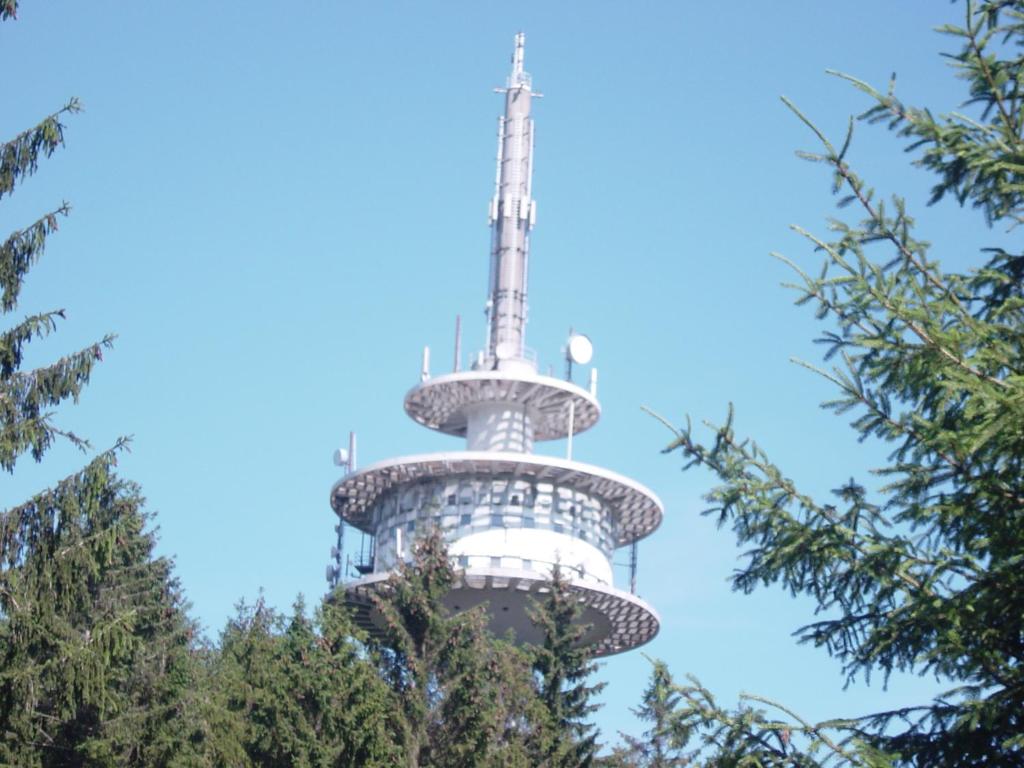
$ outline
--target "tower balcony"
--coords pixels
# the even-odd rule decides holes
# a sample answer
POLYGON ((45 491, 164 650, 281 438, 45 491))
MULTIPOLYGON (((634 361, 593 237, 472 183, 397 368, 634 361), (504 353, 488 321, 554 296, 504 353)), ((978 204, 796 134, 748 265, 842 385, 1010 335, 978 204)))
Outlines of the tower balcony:
POLYGON ((353 527, 378 537, 378 547, 383 543, 384 527, 413 522, 429 519, 453 541, 459 539, 465 514, 470 514, 470 526, 497 523, 493 515, 500 515, 502 529, 518 520, 523 528, 542 519, 554 531, 564 533, 578 522, 577 529, 609 556, 614 548, 625 546, 652 533, 662 521, 662 505, 654 493, 637 482, 606 469, 566 459, 531 454, 484 451, 454 451, 410 456, 379 462, 343 477, 331 489, 331 504, 334 511, 353 527))
MULTIPOLYGON (((530 425, 530 442, 565 438, 569 435, 571 419, 573 434, 577 434, 593 426, 599 420, 601 409, 595 394, 571 382, 531 371, 474 370, 447 374, 427 379, 409 391, 405 397, 405 410, 411 418, 423 426, 454 436, 469 437, 470 423, 474 408, 486 403, 500 404, 509 409, 518 408, 530 425)), ((530 449, 524 442, 523 453, 530 449)))
POLYGON ((590 626, 586 643, 594 646, 596 655, 616 653, 649 641, 660 626, 655 612, 639 597, 614 588, 611 558, 615 549, 648 535, 661 523, 662 507, 656 496, 643 486, 608 470, 564 459, 490 451, 463 451, 412 456, 381 462, 342 478, 331 491, 332 507, 347 523, 375 537, 373 572, 346 585, 347 600, 355 607, 358 620, 372 632, 377 618, 371 596, 374 590, 386 588, 388 575, 411 556, 413 541, 430 529, 441 530, 459 574, 459 583, 446 600, 456 612, 488 601, 490 628, 500 634, 512 629, 521 642, 532 642, 536 631, 529 618, 530 599, 541 597, 554 566, 560 567, 585 607, 583 621, 590 626))

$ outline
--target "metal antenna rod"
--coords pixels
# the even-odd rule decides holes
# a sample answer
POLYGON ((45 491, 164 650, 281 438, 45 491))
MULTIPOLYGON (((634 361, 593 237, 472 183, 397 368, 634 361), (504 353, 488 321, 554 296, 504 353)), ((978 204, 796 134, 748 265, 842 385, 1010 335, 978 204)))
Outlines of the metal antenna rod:
POLYGON ((513 68, 512 75, 514 79, 513 82, 517 82, 516 78, 520 77, 525 73, 523 68, 524 62, 525 34, 520 32, 515 35, 515 47, 513 55, 513 68))
POLYGON ((630 590, 631 594, 636 595, 637 591, 638 550, 638 543, 634 540, 630 546, 630 590))
POLYGON ((532 195, 533 122, 530 116, 531 102, 533 95, 531 78, 524 70, 525 34, 517 33, 511 71, 506 88, 497 90, 505 94, 505 110, 499 125, 499 142, 495 194, 490 207, 490 223, 492 230, 492 245, 488 303, 489 331, 486 357, 492 360, 523 358, 526 315, 526 295, 529 234, 535 221, 535 207, 532 195))
POLYGON ((336 574, 332 586, 336 587, 343 582, 346 575, 345 570, 342 565, 344 554, 344 531, 345 523, 340 517, 337 527, 337 543, 336 545, 338 554, 335 558, 336 566, 336 574))
POLYGON ((461 369, 461 316, 457 314, 455 324, 455 339, 454 360, 453 371, 458 373, 461 369))
POLYGON ((570 326, 569 330, 568 339, 565 349, 566 372, 565 377, 566 381, 572 382, 572 369, 573 361, 569 346, 570 343, 574 334, 574 328, 570 326))

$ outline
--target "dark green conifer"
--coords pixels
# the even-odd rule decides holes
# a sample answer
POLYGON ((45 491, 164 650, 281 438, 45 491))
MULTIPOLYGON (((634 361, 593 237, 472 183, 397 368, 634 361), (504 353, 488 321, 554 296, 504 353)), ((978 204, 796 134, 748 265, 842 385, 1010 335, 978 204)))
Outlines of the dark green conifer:
MULTIPOLYGON (((1024 254, 994 246, 975 272, 945 274, 932 256, 902 198, 882 199, 855 173, 847 158, 854 120, 842 145, 835 145, 793 107, 820 142, 820 150, 802 155, 827 167, 841 205, 857 210, 858 221, 832 221, 826 238, 803 233, 825 262, 820 272, 808 274, 795 266, 798 300, 830 324, 819 339, 835 367, 820 372, 838 391, 824 407, 853 416, 852 426, 860 440, 876 438, 890 445, 889 461, 873 471, 885 484, 875 492, 854 479, 837 482, 831 500, 814 499, 770 459, 761 445, 736 436, 731 412, 709 445, 700 442, 687 424, 668 449, 715 473, 721 484, 707 495, 719 524, 731 527, 748 558, 732 581, 744 593, 774 582, 816 601, 821 618, 797 631, 800 640, 823 648, 840 662, 848 679, 896 670, 933 675, 950 687, 932 702, 846 721, 809 724, 773 701, 750 698, 778 713, 773 718, 750 706, 724 711, 698 683, 679 689, 685 700, 679 714, 700 731, 708 761, 726 755, 742 764, 975 766, 1024 764, 1024 404, 1024 254)), ((863 120, 883 123, 909 141, 917 164, 939 175, 929 204, 950 196, 981 211, 986 223, 1012 229, 1024 219, 1024 3, 1018 0, 965 2, 965 22, 941 28, 961 46, 949 59, 970 90, 964 111, 941 116, 903 104, 894 94, 842 75, 871 99, 863 120)))
POLYGON ((604 688, 604 683, 588 685, 587 680, 596 669, 588 648, 580 643, 589 626, 579 623, 583 610, 578 597, 558 566, 553 569, 546 596, 537 602, 531 612, 531 619, 544 635, 543 644, 532 648, 533 666, 538 682, 540 698, 546 710, 550 733, 544 756, 545 764, 555 768, 573 768, 590 766, 594 761, 598 749, 596 728, 587 718, 600 707, 592 702, 592 697, 604 688))
POLYGON ((528 657, 508 642, 494 640, 487 631, 484 614, 479 609, 452 616, 443 603, 456 578, 440 534, 435 531, 416 543, 413 563, 401 565, 375 601, 385 624, 384 637, 377 645, 382 673, 394 692, 401 707, 406 764, 411 767, 529 766, 537 749, 535 742, 543 736, 543 714, 533 687, 528 657))
POLYGON ((676 719, 675 714, 681 698, 665 662, 653 659, 651 676, 639 707, 631 711, 642 722, 650 725, 640 738, 622 734, 628 748, 621 750, 619 756, 626 764, 640 768, 675 768, 689 764, 685 748, 690 736, 688 730, 676 719))
POLYGON ((252 608, 242 604, 224 632, 212 682, 223 697, 233 720, 228 722, 245 753, 245 764, 261 768, 293 766, 320 768, 351 765, 384 768, 401 763, 401 751, 394 730, 391 694, 359 647, 345 610, 328 600, 311 621, 300 597, 289 619, 265 605, 261 598, 252 608))
POLYGON ((137 488, 113 475, 114 450, 96 457, 86 468, 24 504, 0 513, 0 764, 24 766, 167 764, 187 750, 188 701, 182 683, 190 676, 193 627, 184 614, 181 597, 168 560, 152 558, 153 536, 148 532, 137 488))
MULTIPOLYGON (((70 354, 48 365, 29 371, 20 371, 25 345, 33 339, 46 336, 56 330, 58 320, 66 315, 62 308, 29 315, 0 334, 0 467, 12 472, 18 457, 28 451, 38 462, 57 436, 63 436, 84 448, 86 441, 55 426, 49 410, 69 398, 76 400, 89 379, 94 365, 102 358, 102 349, 112 344, 112 337, 107 336, 86 348, 70 354)), ((57 231, 60 218, 69 214, 69 204, 62 203, 36 221, 13 233, 0 245, 0 313, 6 316, 15 311, 23 282, 29 270, 42 255, 48 237, 57 231)), ((9 195, 20 180, 36 171, 41 157, 49 157, 63 142, 62 116, 79 111, 79 102, 73 98, 62 108, 34 127, 0 145, 0 200, 9 195)))
MULTIPOLYGON (((0 512, 0 764, 21 766, 162 765, 197 756, 189 726, 196 724, 186 682, 194 676, 191 627, 169 561, 153 557, 153 541, 138 489, 113 473, 121 442, 54 487, 15 507, 0 512)), ((34 370, 21 371, 25 344, 54 331, 65 313, 59 309, 29 315, 0 335, 0 467, 13 472, 18 457, 28 452, 38 461, 59 436, 85 449, 87 442, 53 424, 51 409, 80 395, 111 336, 34 370)), ((15 310, 23 282, 70 207, 65 202, 0 243, 0 311, 5 317, 15 310)), ((63 118, 80 108, 74 98, 61 109, 0 146, 0 201, 63 143, 63 118)), ((0 3, 0 20, 15 18, 16 1, 0 3)))

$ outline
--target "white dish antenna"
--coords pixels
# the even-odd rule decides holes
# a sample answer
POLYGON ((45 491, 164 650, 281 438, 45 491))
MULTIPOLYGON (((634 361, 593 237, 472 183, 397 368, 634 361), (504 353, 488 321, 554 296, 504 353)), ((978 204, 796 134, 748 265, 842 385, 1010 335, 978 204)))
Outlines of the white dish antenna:
POLYGON ((335 465, 340 467, 344 466, 348 467, 350 455, 348 449, 340 448, 334 452, 333 460, 335 465))
POLYGON ((581 365, 586 365, 591 361, 593 354, 593 346, 591 340, 586 335, 580 334, 573 334, 570 338, 568 344, 568 354, 573 363, 581 365))
POLYGON ((499 360, 507 360, 513 358, 515 355, 515 347, 512 342, 504 341, 498 343, 495 347, 495 357, 499 360))

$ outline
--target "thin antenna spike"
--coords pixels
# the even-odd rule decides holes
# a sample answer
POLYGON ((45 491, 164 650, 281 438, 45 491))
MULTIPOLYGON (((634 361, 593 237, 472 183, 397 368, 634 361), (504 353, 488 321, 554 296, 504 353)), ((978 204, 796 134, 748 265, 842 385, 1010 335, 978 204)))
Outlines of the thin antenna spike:
POLYGON ((454 360, 453 371, 458 373, 461 369, 461 315, 457 314, 455 324, 455 339, 454 360))
POLYGON ((512 60, 513 64, 512 79, 510 85, 515 86, 524 73, 525 34, 521 31, 515 35, 515 46, 512 60))
POLYGON ((637 581, 638 559, 638 543, 634 540, 630 546, 630 594, 637 595, 637 581))
POLYGON ((533 93, 530 75, 524 71, 525 34, 516 34, 510 75, 505 90, 505 109, 499 125, 495 196, 491 203, 489 219, 492 230, 491 265, 488 290, 488 338, 485 356, 494 367, 503 367, 505 361, 521 362, 525 357, 524 337, 527 312, 527 280, 529 233, 533 226, 532 171, 534 132, 530 112, 533 93))

